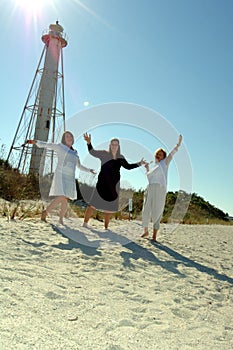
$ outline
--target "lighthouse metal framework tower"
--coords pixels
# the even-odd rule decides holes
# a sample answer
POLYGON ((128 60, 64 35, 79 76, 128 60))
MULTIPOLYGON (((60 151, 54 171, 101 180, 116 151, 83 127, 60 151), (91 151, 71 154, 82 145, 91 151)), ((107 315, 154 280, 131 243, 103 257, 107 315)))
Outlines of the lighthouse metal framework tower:
POLYGON ((53 151, 47 151, 25 143, 29 139, 39 140, 49 142, 60 142, 61 136, 65 129, 65 111, 64 88, 63 48, 67 46, 66 36, 63 32, 63 28, 56 20, 56 24, 51 24, 48 29, 42 35, 42 39, 44 46, 24 107, 7 159, 8 162, 22 173, 53 173, 55 164, 55 160, 53 151))

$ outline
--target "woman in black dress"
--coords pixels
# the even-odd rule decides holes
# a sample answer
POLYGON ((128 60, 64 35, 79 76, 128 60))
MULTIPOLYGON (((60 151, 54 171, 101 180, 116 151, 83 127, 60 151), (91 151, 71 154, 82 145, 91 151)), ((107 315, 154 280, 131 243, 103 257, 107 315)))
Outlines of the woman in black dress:
POLYGON ((87 143, 88 149, 90 154, 95 157, 100 159, 101 163, 101 168, 95 190, 92 195, 90 200, 89 205, 86 210, 84 220, 83 226, 85 227, 89 226, 87 224, 93 213, 95 209, 98 209, 104 211, 104 219, 105 229, 108 229, 108 225, 110 220, 111 213, 118 211, 118 207, 120 184, 120 170, 121 166, 128 170, 136 168, 147 163, 142 159, 140 162, 136 163, 129 164, 122 154, 120 152, 120 147, 119 140, 115 138, 110 141, 109 151, 103 150, 94 150, 91 141, 91 134, 84 133, 84 138, 87 143))

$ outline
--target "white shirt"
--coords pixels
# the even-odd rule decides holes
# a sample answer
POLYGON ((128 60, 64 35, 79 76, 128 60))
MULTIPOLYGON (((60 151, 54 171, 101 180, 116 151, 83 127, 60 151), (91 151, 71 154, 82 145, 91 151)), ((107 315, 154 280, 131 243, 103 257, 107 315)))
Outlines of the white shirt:
POLYGON ((154 167, 146 173, 148 180, 149 184, 159 184, 164 187, 166 188, 167 186, 167 179, 168 167, 172 158, 172 157, 177 150, 177 148, 174 148, 166 158, 161 160, 161 161, 157 163, 156 162, 154 167))
POLYGON ((166 164, 165 159, 164 159, 157 163, 156 163, 154 167, 146 173, 148 180, 149 184, 153 184, 157 183, 166 188, 167 186, 167 180, 168 164, 166 164))

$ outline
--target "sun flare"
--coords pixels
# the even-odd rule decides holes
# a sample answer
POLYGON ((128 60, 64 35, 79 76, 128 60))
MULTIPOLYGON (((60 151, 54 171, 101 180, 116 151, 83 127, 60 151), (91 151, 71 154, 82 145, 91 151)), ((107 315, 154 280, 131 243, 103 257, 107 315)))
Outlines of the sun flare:
POLYGON ((54 0, 11 0, 14 4, 13 13, 18 13, 22 15, 25 19, 25 20, 27 27, 30 27, 31 23, 34 23, 35 26, 42 20, 44 11, 50 7, 51 9, 51 6, 54 7, 54 0))
POLYGON ((25 11, 34 13, 40 10, 42 4, 46 2, 42 0, 15 0, 15 3, 16 7, 20 7, 20 8, 25 10, 25 11))

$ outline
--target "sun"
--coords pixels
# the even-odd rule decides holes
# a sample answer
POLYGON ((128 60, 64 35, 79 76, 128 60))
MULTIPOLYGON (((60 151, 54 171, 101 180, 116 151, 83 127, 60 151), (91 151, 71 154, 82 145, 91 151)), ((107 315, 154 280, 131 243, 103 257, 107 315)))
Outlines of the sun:
MULTIPOLYGON (((49 11, 53 13, 59 14, 59 18, 64 11, 64 7, 62 10, 63 5, 67 10, 67 0, 7 0, 12 2, 13 6, 13 13, 20 13, 24 17, 28 27, 33 21, 35 25, 39 22, 44 20, 45 14, 49 13, 49 11)), ((76 5, 78 10, 79 7, 85 12, 103 24, 110 28, 112 27, 108 23, 88 6, 84 2, 83 0, 69 0, 70 3, 76 5)))
POLYGON ((29 17, 35 18, 40 17, 40 16, 45 8, 47 8, 52 5, 54 8, 54 0, 13 0, 15 10, 19 10, 25 14, 29 17))
POLYGON ((46 1, 40 0, 14 0, 16 7, 19 7, 27 12, 36 13, 34 12, 40 11, 42 5, 45 4, 46 1))
POLYGON ((40 0, 15 0, 15 2, 16 6, 20 6, 25 8, 25 7, 29 9, 33 9, 38 7, 39 1, 40 0))
POLYGON ((54 7, 54 0, 10 0, 12 1, 14 5, 13 12, 21 14, 25 19, 26 24, 29 28, 32 22, 35 26, 42 20, 44 11, 50 6, 54 7))

